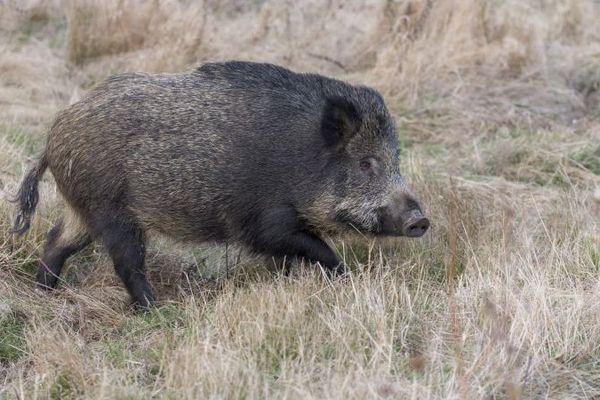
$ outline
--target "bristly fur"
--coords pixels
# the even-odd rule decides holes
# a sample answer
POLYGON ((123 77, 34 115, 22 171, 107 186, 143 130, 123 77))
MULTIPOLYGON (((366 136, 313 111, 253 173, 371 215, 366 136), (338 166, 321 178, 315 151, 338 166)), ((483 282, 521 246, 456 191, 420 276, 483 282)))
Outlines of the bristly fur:
MULTIPOLYGON (((78 102, 60 112, 50 130, 45 153, 25 179, 19 192, 20 210, 14 232, 26 232, 38 198, 37 183, 48 165, 72 215, 56 227, 45 248, 37 284, 44 288, 54 288, 64 260, 96 238, 102 240, 119 274, 135 302, 146 307, 155 300, 144 274, 145 233, 149 228, 181 241, 238 242, 259 253, 277 257, 298 257, 317 262, 333 274, 344 270, 341 261, 322 239, 324 231, 358 230, 366 234, 383 234, 381 216, 390 215, 397 219, 406 208, 405 198, 411 197, 402 182, 398 162, 398 142, 394 124, 381 96, 375 90, 314 74, 299 74, 277 65, 245 62, 208 63, 190 73, 172 74, 127 73, 106 79, 78 102)), ((391 231, 401 229, 401 222, 387 223, 391 231)))

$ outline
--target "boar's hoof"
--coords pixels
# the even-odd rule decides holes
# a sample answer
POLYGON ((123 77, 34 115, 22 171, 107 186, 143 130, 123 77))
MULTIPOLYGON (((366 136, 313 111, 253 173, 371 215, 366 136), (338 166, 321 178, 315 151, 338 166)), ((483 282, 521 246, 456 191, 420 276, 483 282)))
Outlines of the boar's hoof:
POLYGON ((134 309, 146 312, 151 310, 156 304, 156 300, 155 299, 151 294, 150 297, 149 298, 147 294, 143 299, 133 299, 132 297, 131 304, 134 309))

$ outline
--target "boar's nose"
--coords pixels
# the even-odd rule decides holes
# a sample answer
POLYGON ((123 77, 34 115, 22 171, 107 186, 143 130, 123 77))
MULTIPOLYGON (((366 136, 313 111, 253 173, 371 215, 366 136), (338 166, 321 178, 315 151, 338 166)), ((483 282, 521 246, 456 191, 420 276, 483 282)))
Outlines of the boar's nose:
POLYGON ((417 209, 413 209, 405 213, 403 220, 405 221, 402 227, 402 232, 404 236, 411 237, 420 237, 429 229, 430 223, 428 219, 422 215, 421 211, 417 209))
POLYGON ((381 209, 381 234, 395 236, 399 235, 409 237, 419 237, 425 234, 430 225, 429 220, 424 216, 418 203, 410 194, 402 193, 398 193, 393 196, 389 204, 381 209))

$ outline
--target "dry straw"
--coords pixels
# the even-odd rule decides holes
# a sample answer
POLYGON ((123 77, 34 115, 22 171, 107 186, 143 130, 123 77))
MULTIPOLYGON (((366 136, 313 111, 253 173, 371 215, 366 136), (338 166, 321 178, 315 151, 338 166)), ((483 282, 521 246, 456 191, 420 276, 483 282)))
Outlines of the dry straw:
POLYGON ((226 274, 224 248, 206 246, 191 249, 156 238, 148 256, 149 275, 164 304, 145 315, 132 313, 108 259, 98 245, 70 261, 58 291, 50 295, 32 290, 32 275, 47 228, 59 218, 61 205, 50 175, 42 181, 40 206, 27 237, 14 243, 9 233, 14 207, 5 201, 0 207, 0 398, 414 398, 509 398, 595 398, 600 396, 600 124, 600 44, 599 5, 593 0, 518 1, 514 0, 333 1, 244 1, 0 0, 0 189, 5 200, 13 195, 24 170, 42 147, 53 114, 111 73, 134 70, 169 72, 190 68, 208 60, 240 58, 276 62, 303 71, 315 71, 375 87, 383 93, 396 119, 401 138, 403 171, 426 208, 433 227, 421 241, 331 239, 353 272, 347 281, 329 284, 310 266, 294 267, 291 277, 267 271, 268 261, 229 249, 226 274))

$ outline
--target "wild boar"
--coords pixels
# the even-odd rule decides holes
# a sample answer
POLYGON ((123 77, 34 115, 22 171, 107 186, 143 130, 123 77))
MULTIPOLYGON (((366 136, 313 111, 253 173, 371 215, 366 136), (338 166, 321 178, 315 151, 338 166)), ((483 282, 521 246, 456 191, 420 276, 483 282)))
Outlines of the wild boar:
POLYGON ((49 232, 36 281, 40 287, 53 289, 65 260, 97 238, 102 241, 134 303, 144 307, 156 301, 144 271, 146 232, 151 229, 179 240, 198 242, 238 242, 254 251, 277 257, 300 257, 319 264, 334 275, 346 270, 332 249, 323 240, 322 235, 353 230, 369 235, 422 236, 430 224, 400 173, 398 140, 394 122, 379 92, 315 74, 298 74, 277 65, 244 62, 208 63, 188 73, 172 74, 127 73, 108 78, 81 100, 59 113, 49 132, 46 148, 38 161, 25 178, 18 193, 20 211, 13 230, 20 235, 27 230, 38 199, 37 184, 44 172, 49 167, 66 204, 65 216, 49 232))

